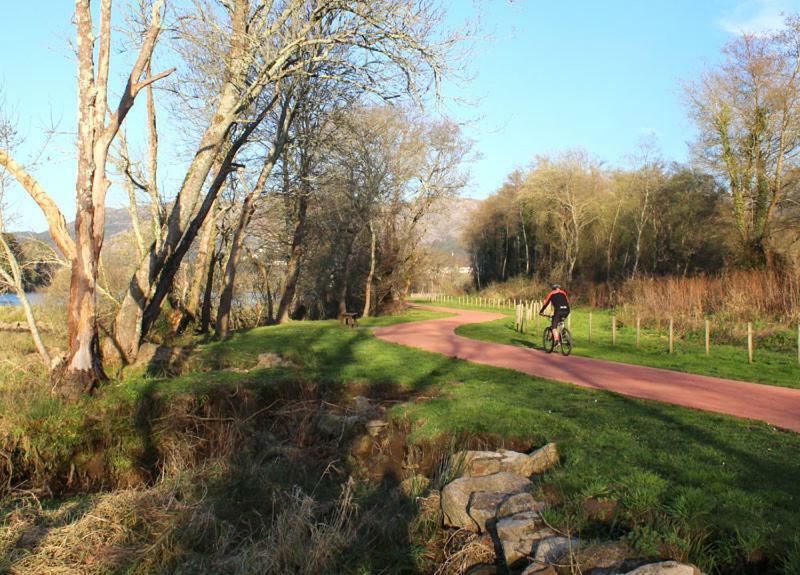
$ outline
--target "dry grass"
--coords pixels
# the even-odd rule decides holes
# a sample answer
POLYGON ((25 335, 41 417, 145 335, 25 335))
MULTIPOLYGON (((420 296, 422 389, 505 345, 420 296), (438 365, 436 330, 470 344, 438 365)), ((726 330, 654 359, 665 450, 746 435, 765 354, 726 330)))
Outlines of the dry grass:
POLYGON ((493 283, 485 287, 480 293, 480 297, 516 300, 537 300, 543 298, 549 291, 549 284, 542 280, 537 278, 515 277, 503 283, 493 283))
POLYGON ((43 508, 36 499, 19 500, 0 528, 0 571, 14 575, 52 575, 61 574, 102 575, 124 572, 132 575, 163 572, 194 573, 201 572, 236 575, 297 573, 302 575, 329 572, 357 534, 357 509, 353 501, 352 484, 346 484, 332 511, 321 514, 321 504, 298 488, 276 493, 275 500, 283 502, 281 508, 247 529, 219 517, 215 509, 221 502, 204 496, 209 488, 200 476, 192 476, 193 485, 189 493, 175 481, 162 482, 151 488, 131 489, 84 497, 63 503, 54 509, 43 508))
POLYGON ((475 533, 464 530, 458 530, 450 533, 445 543, 443 551, 443 558, 433 575, 464 575, 470 568, 480 564, 495 564, 495 550, 491 538, 485 535, 481 537, 475 533))
POLYGON ((69 501, 53 509, 43 508, 36 499, 22 499, 6 517, 0 529, 0 554, 6 558, 0 562, 0 569, 12 575, 42 575, 71 574, 94 575, 107 574, 137 563, 143 566, 154 567, 153 561, 160 561, 172 556, 167 541, 175 517, 184 510, 185 504, 178 503, 171 491, 161 486, 157 488, 122 490, 111 493, 85 497, 69 501))
POLYGON ((655 318, 675 317, 697 320, 707 316, 715 316, 721 319, 733 321, 755 321, 761 319, 768 319, 781 322, 794 322, 800 319, 800 276, 783 276, 767 271, 742 271, 733 271, 718 277, 702 276, 687 278, 678 277, 646 278, 631 280, 622 285, 617 296, 617 303, 635 310, 643 316, 655 318))

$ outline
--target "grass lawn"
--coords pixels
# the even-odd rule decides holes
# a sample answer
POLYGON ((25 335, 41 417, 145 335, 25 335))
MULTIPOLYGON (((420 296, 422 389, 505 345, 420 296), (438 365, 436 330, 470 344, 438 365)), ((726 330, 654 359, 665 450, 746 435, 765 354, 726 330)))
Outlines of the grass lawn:
MULTIPOLYGON (((714 343, 712 334, 711 356, 705 356, 703 333, 690 333, 680 337, 676 334, 673 354, 668 354, 668 333, 666 328, 660 331, 641 328, 640 349, 636 347, 635 325, 625 324, 618 320, 616 345, 612 345, 611 324, 612 311, 592 310, 592 343, 588 342, 588 310, 579 308, 572 311, 571 326, 574 343, 572 352, 576 355, 726 378, 800 389, 800 368, 795 351, 774 351, 756 346, 753 365, 748 363, 746 341, 740 346, 714 343)), ((459 335, 483 341, 527 347, 542 347, 541 331, 549 320, 540 317, 539 330, 533 321, 527 335, 514 330, 513 312, 505 308, 484 308, 437 303, 436 306, 493 311, 508 314, 508 318, 485 323, 466 325, 456 329, 459 335)), ((785 341, 780 344, 785 348, 785 341)))
MULTIPOLYGON (((115 385, 102 400, 104 413, 114 412, 107 404, 144 393, 207 393, 212 386, 243 385, 268 389, 280 382, 321 381, 335 393, 355 383, 369 388, 391 386, 407 392, 409 401, 397 402, 389 413, 395 421, 408 423, 408 441, 425 446, 432 440, 450 437, 494 447, 510 444, 534 447, 556 440, 563 455, 563 464, 537 481, 537 489, 562 501, 552 514, 552 520, 579 533, 582 537, 625 538, 641 555, 682 557, 714 573, 791 573, 783 558, 800 561, 800 480, 800 434, 780 431, 768 425, 544 380, 505 369, 482 366, 380 341, 367 329, 346 329, 336 321, 300 322, 236 333, 228 341, 199 346, 198 353, 207 370, 172 379, 135 378, 115 385), (276 351, 298 363, 296 368, 281 367, 241 373, 207 369, 255 365, 259 353, 276 351), (606 502, 619 509, 612 519, 597 520, 585 511, 586 500, 606 502)), ((391 549, 363 550, 349 558, 346 573, 414 573, 414 543, 406 535, 391 549)), ((361 320, 364 327, 444 315, 416 310, 399 317, 361 320)), ((408 527, 395 518, 401 530, 408 527)))
MULTIPOLYGON (((563 493, 565 500, 579 503, 588 498, 617 501, 622 509, 620 523, 603 528, 625 535, 645 553, 664 545, 673 545, 707 568, 730 569, 767 553, 774 559, 789 550, 800 524, 800 436, 762 424, 543 380, 508 370, 477 365, 380 341, 365 330, 340 329, 334 322, 309 322, 280 327, 267 327, 237 334, 228 342, 209 347, 203 352, 220 359, 236 354, 240 361, 267 349, 304 359, 304 377, 321 377, 337 382, 362 381, 371 384, 396 384, 423 396, 440 389, 441 394, 429 401, 406 403, 393 408, 394 417, 407 418, 413 428, 411 441, 421 441, 445 434, 513 439, 534 446, 557 440, 564 454, 564 464, 540 482, 563 493)), ((590 520, 571 518, 591 533, 590 520)), ((364 325, 381 323, 386 320, 367 320, 364 325)), ((420 317, 418 310, 408 317, 420 317)))

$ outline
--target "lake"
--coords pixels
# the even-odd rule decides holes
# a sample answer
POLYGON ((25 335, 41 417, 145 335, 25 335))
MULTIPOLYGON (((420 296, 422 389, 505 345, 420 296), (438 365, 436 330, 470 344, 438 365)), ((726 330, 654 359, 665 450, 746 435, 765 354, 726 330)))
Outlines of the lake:
MULTIPOLYGON (((15 307, 20 305, 18 297, 13 293, 8 293, 4 294, 0 294, 0 306, 4 306, 15 307)), ((43 303, 44 299, 44 293, 32 293, 27 294, 28 299, 32 305, 43 303)))

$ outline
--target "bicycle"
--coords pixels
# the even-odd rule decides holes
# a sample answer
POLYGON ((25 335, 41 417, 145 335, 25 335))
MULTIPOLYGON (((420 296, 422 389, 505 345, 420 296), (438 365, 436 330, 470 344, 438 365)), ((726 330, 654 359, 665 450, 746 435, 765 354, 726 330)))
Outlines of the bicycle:
MULTIPOLYGON (((562 355, 566 356, 570 355, 572 348, 572 340, 570 331, 566 327, 563 319, 557 326, 559 337, 557 342, 554 340, 552 327, 546 326, 543 333, 543 348, 546 353, 552 353, 557 345, 562 355)), ((553 315, 539 314, 545 317, 552 319, 553 315)))

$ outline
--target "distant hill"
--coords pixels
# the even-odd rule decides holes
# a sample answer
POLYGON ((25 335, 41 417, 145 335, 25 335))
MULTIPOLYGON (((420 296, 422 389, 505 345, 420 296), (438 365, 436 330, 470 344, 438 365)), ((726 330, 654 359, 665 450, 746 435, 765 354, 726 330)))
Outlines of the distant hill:
MULTIPOLYGON (((426 230, 423 242, 440 251, 451 254, 467 262, 466 250, 462 240, 462 234, 472 214, 482 202, 471 198, 456 198, 449 201, 434 212, 429 213, 425 220, 426 230)), ((105 232, 107 242, 117 235, 131 230, 131 217, 127 208, 117 208, 107 207, 106 211, 105 232)), ((15 236, 23 238, 32 238, 54 246, 48 232, 14 232, 15 236)), ((149 208, 145 206, 140 206, 140 216, 143 222, 149 219, 149 208)), ((66 224, 70 234, 74 239, 74 220, 66 224)))
MULTIPOLYGON (((130 231, 132 226, 130 213, 127 208, 117 208, 107 207, 105 211, 105 235, 107 240, 121 233, 130 231)), ((23 231, 18 232, 13 232, 13 235, 25 238, 32 238, 54 246, 48 231, 39 232, 23 231)), ((149 218, 149 208, 146 206, 139 206, 140 218, 149 218)), ((75 237, 75 224, 74 220, 67 223, 67 229, 71 237, 75 237)))
POLYGON ((466 248, 462 238, 463 232, 473 213, 481 205, 482 200, 467 198, 456 198, 449 201, 435 212, 429 214, 426 220, 427 229, 423 241, 437 250, 451 254, 467 262, 468 260, 466 248))

